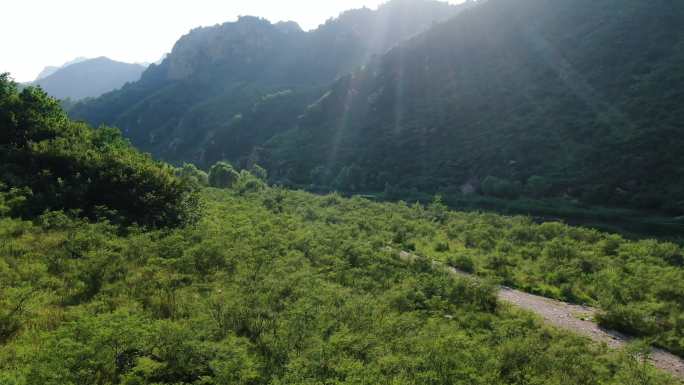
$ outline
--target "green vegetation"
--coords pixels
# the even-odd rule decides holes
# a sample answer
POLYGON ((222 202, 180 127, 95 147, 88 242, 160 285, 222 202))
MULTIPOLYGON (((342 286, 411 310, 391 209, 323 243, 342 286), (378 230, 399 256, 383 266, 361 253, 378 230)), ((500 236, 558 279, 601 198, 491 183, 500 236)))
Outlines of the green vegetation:
MULTIPOLYGON (((527 315, 496 303, 492 286, 450 276, 424 263, 405 264, 387 247, 438 238, 442 228, 452 228, 463 217, 434 205, 430 207, 372 203, 359 198, 349 199, 270 188, 244 194, 236 190, 204 190, 205 214, 196 225, 172 230, 139 231, 133 227, 124 233, 106 223, 90 223, 69 219, 58 212, 46 213, 32 222, 7 218, 0 220, 0 332, 0 383, 13 385, 126 384, 487 384, 676 384, 627 353, 617 352, 544 327, 527 315)), ((495 220, 512 225, 520 220, 474 215, 468 221, 495 220)), ((583 231, 561 227, 565 232, 583 231)))
POLYGON ((199 187, 205 187, 209 185, 209 175, 205 172, 197 168, 194 164, 190 164, 186 163, 175 171, 175 175, 186 183, 192 186, 199 187))
POLYGON ((173 168, 156 161, 132 148, 117 130, 105 127, 95 130, 84 124, 70 121, 57 102, 39 89, 28 86, 20 92, 7 75, 0 75, 0 211, 31 219, 47 211, 63 211, 92 219, 102 218, 125 225, 135 223, 144 226, 161 227, 182 225, 193 221, 197 215, 198 199, 191 186, 175 176, 173 168))
MULTIPOLYGON (((290 384, 675 385, 676 381, 640 360, 652 343, 684 357, 684 250, 680 244, 654 240, 635 240, 552 221, 448 210, 452 207, 504 206, 510 213, 533 210, 542 217, 564 212, 586 220, 632 218, 634 211, 612 208, 593 213, 596 203, 684 215, 681 116, 684 5, 670 0, 555 0, 489 0, 378 57, 372 57, 458 9, 444 4, 396 0, 377 11, 363 10, 347 13, 309 33, 295 25, 245 17, 234 23, 195 30, 179 41, 169 59, 147 71, 141 81, 100 98, 73 106, 74 116, 120 125, 135 144, 173 161, 203 160, 205 171, 187 162, 177 169, 137 151, 116 129, 69 120, 57 101, 33 86, 21 89, 5 75, 0 76, 0 385, 167 385, 290 384), (600 324, 644 339, 624 352, 548 327, 529 314, 496 302, 495 288, 498 283, 559 300, 598 306, 600 324), (319 195, 268 186, 268 179, 291 186, 356 193, 375 191, 390 199, 446 192, 427 203, 377 203, 357 196, 319 195), (479 278, 456 277, 430 263, 431 257, 479 278), (407 262, 398 255, 403 249, 428 258, 407 262), (326 89, 326 83, 362 64, 366 65, 326 89), (325 55, 334 41, 336 54, 325 55)), ((682 226, 680 218, 670 219, 667 225, 682 226)))
MULTIPOLYGON (((154 385, 269 384, 593 384, 675 384, 674 380, 638 360, 644 348, 616 351, 546 327, 529 315, 497 303, 493 285, 465 278, 456 278, 425 261, 403 262, 397 250, 408 249, 439 255, 449 254, 449 263, 492 278, 514 270, 509 282, 547 261, 563 266, 564 261, 608 278, 603 287, 561 268, 559 281, 542 271, 528 288, 546 287, 553 296, 558 282, 576 282, 573 287, 560 286, 560 296, 590 299, 595 292, 613 300, 604 321, 647 334, 647 324, 631 323, 677 300, 680 290, 671 285, 666 293, 657 280, 676 276, 683 261, 677 246, 654 242, 636 243, 555 224, 536 226, 521 219, 450 212, 439 198, 428 206, 369 202, 361 198, 346 199, 336 195, 320 196, 265 186, 266 171, 254 163, 248 172, 219 161, 208 175, 190 164, 174 170, 134 151, 113 129, 94 130, 66 119, 55 101, 33 87, 20 92, 4 75, 0 100, 4 158, 0 215, 0 383, 9 385, 144 384, 154 385), (220 189, 202 188, 203 211, 195 205, 174 206, 208 183, 224 186, 220 189), (624 287, 625 280, 640 280, 639 294, 624 287), (49 200, 54 194, 78 197, 73 202, 49 200), (169 197, 171 205, 156 206, 158 194, 169 197), (526 260, 536 245, 541 249, 540 258, 526 260), (117 200, 83 192, 106 191, 117 200), (581 250, 582 263, 575 264, 574 248, 581 250), (158 220, 179 216, 195 221, 158 220)), ((675 350, 679 329, 657 329, 658 342, 675 350)), ((676 318, 680 309, 672 306, 670 316, 676 318)))
POLYGON ((223 188, 230 188, 236 183, 240 176, 238 172, 233 168, 233 166, 225 162, 217 162, 211 169, 209 175, 209 183, 212 187, 223 188))
MULTIPOLYGON (((595 305, 604 311, 599 320, 606 327, 644 338, 680 355, 684 355, 684 331, 682 321, 684 314, 684 272, 684 250, 677 244, 651 240, 629 241, 617 235, 550 222, 537 224, 527 217, 506 217, 490 214, 450 212, 447 220, 441 220, 431 227, 429 236, 401 236, 402 241, 418 254, 435 257, 455 267, 528 292, 575 303, 595 305)), ((428 218, 435 209, 427 208, 424 215, 428 218)))
MULTIPOLYGON (((646 211, 634 209, 609 207, 587 204, 577 200, 560 197, 536 198, 522 196, 516 199, 509 199, 473 194, 465 195, 458 192, 446 191, 441 193, 448 206, 454 210, 475 212, 486 211, 509 215, 520 215, 531 216, 537 223, 560 221, 573 225, 579 225, 607 232, 619 234, 631 239, 640 239, 653 237, 678 243, 684 244, 684 217, 672 217, 660 212, 646 211)), ((373 196, 379 199, 397 200, 401 197, 407 201, 418 201, 428 205, 434 196, 414 190, 391 192, 395 195, 379 194, 373 196)))

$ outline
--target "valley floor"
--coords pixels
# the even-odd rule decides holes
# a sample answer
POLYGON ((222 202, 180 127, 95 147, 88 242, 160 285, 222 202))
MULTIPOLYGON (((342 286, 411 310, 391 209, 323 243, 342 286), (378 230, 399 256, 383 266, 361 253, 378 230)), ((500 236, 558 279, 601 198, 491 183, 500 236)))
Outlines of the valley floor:
MULTIPOLYGON (((0 383, 12 385, 181 385, 326 385, 508 385, 512 384, 577 385, 676 385, 680 381, 638 358, 646 350, 636 343, 619 350, 542 322, 530 312, 501 304, 502 294, 489 281, 569 302, 586 302, 610 312, 608 321, 630 327, 629 321, 671 316, 672 324, 662 323, 652 336, 676 353, 680 349, 679 302, 678 273, 679 246, 650 241, 634 242, 588 230, 555 223, 538 225, 526 218, 449 211, 437 201, 427 206, 370 202, 366 199, 316 195, 255 184, 249 189, 203 189, 203 208, 197 223, 172 229, 121 228, 105 221, 94 223, 70 217, 62 212, 49 212, 29 221, 6 217, 0 220, 0 383), (461 270, 473 272, 484 279, 466 279, 436 268, 425 258, 408 264, 388 248, 429 256, 461 270), (642 306, 639 318, 628 306, 642 306)), ((546 306, 554 304, 516 291, 514 301, 546 306)), ((560 308, 558 315, 568 321, 571 307, 560 308)))

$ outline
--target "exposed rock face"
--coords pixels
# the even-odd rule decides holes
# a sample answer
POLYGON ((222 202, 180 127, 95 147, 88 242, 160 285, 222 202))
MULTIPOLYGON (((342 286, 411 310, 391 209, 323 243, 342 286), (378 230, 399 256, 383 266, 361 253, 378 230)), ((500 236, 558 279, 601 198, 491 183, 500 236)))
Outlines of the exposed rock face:
POLYGON ((218 26, 196 29, 179 39, 169 57, 168 78, 173 80, 186 79, 203 67, 214 68, 218 66, 229 66, 237 69, 247 65, 263 64, 259 60, 279 53, 283 55, 287 52, 278 52, 293 46, 297 40, 301 38, 304 33, 297 25, 283 23, 274 25, 263 19, 252 17, 242 17, 235 23, 228 23, 218 26))

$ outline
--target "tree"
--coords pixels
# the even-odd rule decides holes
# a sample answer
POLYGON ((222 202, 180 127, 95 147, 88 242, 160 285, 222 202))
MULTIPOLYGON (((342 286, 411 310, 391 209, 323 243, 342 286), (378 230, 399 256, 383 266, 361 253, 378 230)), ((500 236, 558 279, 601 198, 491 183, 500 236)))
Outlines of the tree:
POLYGON ((209 175, 209 185, 216 188, 230 188, 239 180, 240 175, 233 167, 233 166, 226 162, 218 162, 213 166, 211 167, 209 175))
POLYGON ((254 164, 250 169, 250 173, 257 178, 264 182, 268 182, 268 173, 266 169, 257 164, 254 164))
POLYGON ((444 223, 448 218, 449 212, 448 208, 444 203, 441 195, 436 195, 431 203, 428 208, 428 211, 431 218, 432 219, 439 223, 444 223))
POLYGON ((176 169, 175 173, 177 177, 194 186, 209 186, 209 177, 207 173, 199 169, 193 164, 189 163, 185 163, 181 168, 176 169))

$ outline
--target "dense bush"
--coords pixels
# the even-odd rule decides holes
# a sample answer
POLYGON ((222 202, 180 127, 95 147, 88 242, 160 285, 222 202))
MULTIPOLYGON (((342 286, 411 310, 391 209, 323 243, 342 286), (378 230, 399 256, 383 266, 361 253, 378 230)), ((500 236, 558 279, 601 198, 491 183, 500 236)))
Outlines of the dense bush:
POLYGON ((178 226, 193 220, 197 207, 197 196, 186 183, 175 177, 172 167, 152 160, 149 156, 134 150, 117 130, 105 127, 95 130, 84 124, 70 121, 56 101, 37 88, 27 87, 20 92, 7 75, 1 75, 0 80, 0 177, 3 211, 29 218, 51 210, 71 210, 89 218, 96 218, 103 215, 112 220, 149 226, 178 226))

